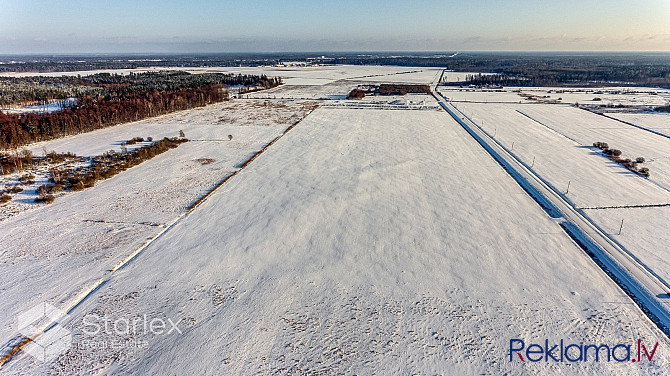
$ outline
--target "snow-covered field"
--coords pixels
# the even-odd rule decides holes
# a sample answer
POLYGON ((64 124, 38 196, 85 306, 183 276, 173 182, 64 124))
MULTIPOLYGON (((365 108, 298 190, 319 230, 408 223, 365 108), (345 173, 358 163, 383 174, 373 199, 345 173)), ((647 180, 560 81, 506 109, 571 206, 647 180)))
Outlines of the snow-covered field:
POLYGON ((498 102, 521 103, 532 103, 533 101, 519 95, 521 92, 516 90, 502 89, 487 89, 461 88, 439 87, 438 90, 446 98, 453 102, 480 102, 491 103, 498 102))
MULTIPOLYGON (((26 72, 1 72, 0 76, 12 77, 39 76, 58 76, 65 75, 69 76, 88 75, 98 73, 110 73, 123 74, 147 72, 162 70, 184 70, 191 73, 233 73, 275 76, 282 77, 286 85, 321 85, 345 79, 350 80, 361 80, 368 81, 410 83, 422 82, 429 83, 441 72, 440 68, 386 66, 372 66, 330 65, 328 66, 291 67, 277 67, 273 66, 259 67, 214 67, 192 68, 170 67, 102 70, 87 71, 38 73, 26 72)), ((456 80, 462 80, 468 73, 450 72, 449 76, 456 80)))
MULTIPOLYGON (((71 332, 70 348, 44 364, 22 350, 0 368, 2 374, 366 374, 591 374, 610 375, 663 374, 670 370, 669 340, 619 287, 452 117, 436 108, 436 101, 430 96, 368 97, 361 101, 345 101, 342 96, 361 82, 382 82, 396 75, 400 82, 432 83, 438 70, 412 73, 405 67, 296 67, 288 68, 233 68, 229 71, 282 75, 289 84, 228 102, 30 146, 37 155, 45 150, 70 151, 86 157, 120 147, 120 142, 136 136, 158 138, 184 132, 191 141, 85 190, 57 198, 54 204, 34 208, 0 222, 0 346, 4 355, 20 342, 17 315, 44 301, 70 313, 57 325, 71 332), (510 340, 516 338, 532 343, 635 344, 638 338, 651 349, 660 343, 652 361, 630 362, 531 362, 510 356, 510 340), (192 210, 187 209, 231 174, 229 179, 192 210), (243 163, 278 136, 282 136, 249 164, 243 163), (297 98, 319 98, 321 107, 310 113, 315 103, 297 98), (308 113, 289 133, 284 130, 308 113)), ((667 138, 565 105, 502 103, 455 103, 467 115, 559 191, 572 184, 564 197, 579 207, 670 204, 667 138), (605 141, 631 155, 647 157, 652 176, 644 180, 594 152, 593 141, 605 141)), ((612 237, 661 275, 668 269, 667 207, 582 210, 608 234, 618 233, 621 216, 625 217, 623 232, 612 237)))
POLYGON ((670 137, 670 113, 613 113, 608 115, 614 118, 630 123, 634 124, 637 126, 657 132, 669 137, 670 137))
MULTIPOLYGON (((638 366, 601 363, 567 366, 544 363, 509 362, 507 354, 510 338, 525 338, 539 342, 546 338, 617 343, 639 337, 646 341, 668 343, 627 298, 567 236, 465 132, 444 113, 433 111, 397 111, 318 109, 190 215, 186 216, 72 312, 63 325, 73 329, 74 347, 50 364, 40 364, 26 356, 7 364, 11 373, 72 373, 76 372, 273 374, 278 373, 461 373, 465 374, 518 372, 547 373, 635 374, 650 371, 649 363, 638 366), (182 334, 137 333, 131 337, 147 346, 91 349, 89 341, 121 341, 129 337, 106 332, 96 338, 88 338, 84 320, 100 315, 112 321, 145 314, 180 322, 182 334)), ((669 358, 659 351, 655 367, 667 367, 669 358)))
POLYGON ((442 86, 438 89, 446 97, 453 101, 480 102, 492 102, 533 103, 552 102, 566 104, 573 104, 611 106, 643 106, 650 107, 667 105, 670 101, 670 90, 650 88, 629 87, 623 88, 567 88, 545 87, 506 87, 499 89, 481 89, 466 87, 462 88, 458 87, 442 86))
POLYGON ((311 103, 279 104, 269 107, 256 107, 250 101, 241 106, 233 102, 212 105, 205 108, 182 112, 127 125, 105 129, 43 144, 49 149, 71 150, 85 156, 115 147, 116 140, 159 130, 171 134, 183 129, 192 140, 176 149, 169 151, 82 192, 69 193, 47 206, 40 205, 0 223, 0 277, 2 310, 12 314, 0 315, 3 344, 15 333, 14 314, 44 300, 63 308, 92 282, 113 267, 144 242, 164 229, 213 186, 237 169, 239 165, 311 109, 311 103), (256 125, 247 124, 252 117, 258 117, 256 125), (226 117, 225 123, 217 123, 221 117, 226 117), (227 140, 230 133, 234 140, 227 140))
MULTIPOLYGON (((26 148, 39 157, 46 152, 73 153, 82 157, 93 157, 111 150, 121 152, 122 143, 135 137, 152 137, 155 141, 165 137, 177 137, 181 129, 191 141, 190 146, 182 145, 185 149, 200 149, 203 153, 209 148, 213 148, 212 158, 217 159, 218 152, 226 149, 241 150, 249 153, 256 148, 259 141, 271 139, 284 129, 275 128, 278 124, 285 127, 298 121, 307 109, 316 103, 310 102, 260 101, 252 100, 225 102, 202 108, 165 115, 151 119, 98 130, 92 132, 34 144, 26 148), (232 141, 228 140, 229 135, 233 137, 232 141)), ((12 201, 0 207, 0 220, 25 210, 29 210, 41 205, 34 203, 37 187, 48 182, 49 168, 44 168, 35 172, 36 182, 30 185, 21 185, 25 191, 14 195, 12 201)), ((0 183, 14 182, 27 172, 21 172, 0 177, 0 183)), ((129 150, 147 143, 141 143, 134 146, 126 146, 129 150)), ((211 162, 213 168, 221 162, 211 162)))
POLYGON ((667 264, 670 259, 670 248, 665 229, 670 221, 670 179, 670 139, 621 122, 567 105, 495 103, 455 103, 459 109, 534 171, 577 208, 583 209, 586 215, 660 277, 670 284, 670 269, 667 264), (603 156, 592 144, 597 141, 607 142, 610 146, 623 151, 622 157, 633 159, 639 156, 645 157, 646 161, 643 165, 650 169, 651 175, 648 179, 637 175, 603 156), (623 235, 618 234, 622 219, 628 229, 623 235))

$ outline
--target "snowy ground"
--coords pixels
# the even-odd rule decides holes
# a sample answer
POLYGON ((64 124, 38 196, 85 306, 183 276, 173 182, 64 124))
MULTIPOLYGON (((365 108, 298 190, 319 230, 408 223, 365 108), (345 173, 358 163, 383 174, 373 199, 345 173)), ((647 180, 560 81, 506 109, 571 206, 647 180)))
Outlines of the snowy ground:
POLYGON ((661 278, 670 284, 670 269, 667 264, 670 259, 670 248, 665 229, 670 220, 670 178, 670 139, 621 122, 567 105, 555 104, 471 103, 455 103, 459 109, 539 175, 551 186, 576 207, 580 209, 608 234, 622 245, 661 278), (598 149, 591 146, 596 140, 606 142, 612 147, 623 151, 623 156, 632 159, 642 155, 647 161, 643 164, 651 170, 650 178, 643 178, 602 156, 598 149), (621 235, 617 234, 623 218, 627 231, 621 235))
POLYGON ((666 136, 670 137, 670 113, 613 113, 608 115, 615 118, 635 125, 647 129, 660 133, 666 136))
MULTIPOLYGON (((68 193, 50 205, 37 205, 33 208, 0 223, 0 277, 2 310, 19 312, 45 300, 62 308, 92 281, 114 266, 144 242, 161 231, 188 207, 221 180, 237 169, 239 165, 308 111, 312 103, 292 104, 282 108, 278 115, 278 107, 256 107, 250 102, 240 107, 233 102, 213 105, 206 108, 186 111, 125 126, 115 127, 46 143, 47 148, 67 148, 83 155, 95 154, 100 146, 103 150, 112 148, 116 139, 157 129, 172 133, 181 128, 190 133, 191 141, 81 192, 68 193), (101 146, 98 132, 108 134, 107 145, 101 146), (247 120, 254 115, 262 119, 256 125, 248 125, 247 120), (224 125, 216 122, 223 116, 227 117, 224 125), (227 134, 234 135, 233 141, 228 141, 227 134)), ((5 341, 16 331, 13 314, 1 316, 0 330, 5 341)))
MULTIPOLYGON (((100 73, 113 73, 122 74, 146 72, 162 70, 183 70, 193 73, 234 73, 276 76, 282 77, 286 85, 321 85, 344 79, 357 80, 370 80, 384 82, 430 82, 441 72, 440 68, 386 66, 371 66, 334 65, 330 66, 288 67, 276 67, 272 66, 260 67, 212 67, 194 68, 172 67, 124 69, 66 72, 34 73, 30 72, 1 72, 0 76, 14 77, 37 76, 57 76, 66 75, 70 76, 85 75, 100 73)), ((448 75, 455 80, 461 80, 468 73, 452 72, 448 75)))
MULTIPOLYGON (((0 337, 3 354, 19 341, 16 315, 44 301, 71 313, 60 325, 72 332, 72 348, 45 364, 21 351, 0 369, 7 374, 594 374, 610 375, 661 374, 670 369, 669 341, 634 303, 446 112, 435 110, 433 98, 417 95, 404 98, 367 98, 360 103, 425 101, 423 110, 332 108, 326 104, 357 102, 331 98, 240 171, 243 162, 311 110, 313 101, 241 99, 32 146, 38 154, 43 148, 89 155, 119 147, 119 139, 172 136, 181 129, 191 141, 86 190, 58 198, 54 204, 30 210, 0 222, 0 311, 0 337), (566 341, 570 343, 631 344, 639 338, 649 346, 660 342, 653 362, 531 363, 509 358, 509 342, 513 337, 536 343, 566 341), (178 332, 123 327, 90 333, 91 323, 148 320, 177 323, 178 332), (235 170, 236 174, 191 212, 185 209, 235 170)), ((670 202, 664 177, 646 180, 628 173, 581 144, 603 140, 624 150, 649 156, 652 174, 665 174, 667 151, 662 142, 617 127, 617 141, 590 139, 610 134, 600 121, 624 124, 563 105, 456 104, 488 131, 530 165, 531 155, 559 154, 557 158, 538 159, 534 168, 556 188, 573 179, 567 199, 582 206, 670 202)), ((615 239, 655 266, 668 268, 660 252, 654 261, 648 256, 669 240, 662 233, 669 212, 664 208, 583 210, 609 233, 618 230, 616 217, 628 212, 623 233, 615 239)), ((345 95, 365 75, 383 77, 410 69, 404 67, 276 68, 302 83, 273 89, 295 98, 345 95)), ((408 82, 427 83, 428 74, 406 73, 408 82)))
MULTIPOLYGON (((225 102, 202 108, 165 115, 151 119, 98 130, 92 132, 34 144, 26 148, 38 157, 47 152, 55 151, 61 153, 70 152, 83 157, 92 157, 113 150, 120 153, 122 143, 134 137, 153 137, 154 141, 166 137, 177 137, 181 129, 193 144, 184 148, 196 150, 200 148, 202 152, 211 147, 215 152, 210 152, 215 160, 210 167, 215 167, 221 163, 217 159, 218 151, 227 149, 240 150, 249 153, 258 147, 258 141, 268 141, 282 130, 277 125, 285 127, 298 121, 304 113, 315 102, 259 101, 258 100, 225 102), (233 136, 233 140, 229 142, 228 135, 233 136)), ((36 176, 35 184, 23 185, 24 191, 13 196, 13 200, 0 207, 0 220, 16 214, 43 205, 33 203, 38 185, 48 183, 49 168, 45 167, 30 172, 36 176)), ((0 176, 0 183, 15 183, 18 177, 28 172, 24 172, 0 176)), ((126 146, 129 150, 147 143, 126 146)), ((211 158, 205 155, 201 158, 211 158)))
POLYGON ((610 106, 632 106, 650 108, 670 104, 670 90, 665 89, 630 87, 616 88, 567 88, 545 87, 506 87, 498 89, 446 86, 442 86, 438 89, 447 98, 456 102, 497 102, 528 103, 553 103, 610 106))

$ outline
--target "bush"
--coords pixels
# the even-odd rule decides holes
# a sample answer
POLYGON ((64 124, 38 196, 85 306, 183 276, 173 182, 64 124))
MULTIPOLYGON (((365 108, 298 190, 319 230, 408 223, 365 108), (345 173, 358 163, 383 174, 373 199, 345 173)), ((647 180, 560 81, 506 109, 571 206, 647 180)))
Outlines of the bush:
POLYGON ((37 190, 38 196, 46 196, 50 194, 59 193, 63 191, 64 187, 62 184, 51 184, 47 185, 40 185, 37 190))
POLYGON ((644 163, 646 161, 644 157, 637 157, 635 161, 638 163, 644 163))
POLYGON ((133 145, 138 143, 139 142, 143 142, 144 140, 144 138, 140 137, 135 137, 126 142, 127 145, 133 145))
POLYGON ((609 145, 607 143, 603 142, 597 142, 593 143, 593 146, 598 148, 602 150, 606 150, 609 149, 609 145))
POLYGON ((85 187, 83 183, 84 182, 78 181, 70 186, 69 189, 72 191, 80 191, 86 188, 85 187))
POLYGON ((11 194, 12 193, 18 193, 23 191, 23 188, 19 187, 21 186, 16 185, 14 186, 10 189, 11 194))
POLYGON ((650 173, 648 168, 644 167, 642 168, 641 168, 636 172, 639 174, 646 177, 649 177, 650 173))
POLYGON ((37 197, 34 201, 38 203, 42 203, 51 204, 55 200, 54 196, 50 194, 45 194, 47 195, 41 195, 37 197))
POLYGON ((49 193, 59 193, 63 191, 64 190, 64 186, 61 184, 54 184, 56 185, 51 185, 47 188, 49 193))
POLYGON ((7 202, 11 201, 12 197, 9 195, 5 193, 5 194, 0 195, 0 204, 3 204, 7 202))
POLYGON ((46 158, 48 162, 55 163, 59 163, 64 161, 68 159, 73 159, 77 158, 76 154, 70 153, 71 152, 63 153, 58 153, 54 151, 50 151, 52 152, 46 152, 45 154, 45 158, 46 158))
POLYGON ((19 178, 19 181, 24 184, 31 184, 35 182, 35 176, 31 174, 25 174, 19 178))
POLYGON ((45 185, 40 185, 37 190, 38 195, 40 196, 44 196, 48 193, 47 190, 47 186, 45 185))
POLYGON ((149 142, 152 142, 153 140, 153 138, 151 137, 147 137, 147 139, 145 139, 149 142))
POLYGON ((347 99, 352 99, 359 100, 365 97, 365 91, 358 89, 354 89, 348 94, 347 99))

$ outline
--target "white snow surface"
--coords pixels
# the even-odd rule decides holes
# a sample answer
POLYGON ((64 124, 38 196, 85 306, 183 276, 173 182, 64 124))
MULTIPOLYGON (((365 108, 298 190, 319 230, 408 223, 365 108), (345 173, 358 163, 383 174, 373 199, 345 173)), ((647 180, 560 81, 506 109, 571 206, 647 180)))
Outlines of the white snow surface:
POLYGON ((665 135, 670 137, 670 113, 662 113, 610 113, 608 116, 634 124, 643 128, 651 130, 665 135))
POLYGON ((559 104, 467 103, 455 103, 457 107, 542 178, 560 194, 594 221, 602 230, 634 256, 639 262, 667 283, 670 283, 670 241, 667 235, 667 229, 670 222, 670 161, 668 154, 670 139, 618 121, 570 106, 559 104), (603 156, 599 149, 593 147, 592 143, 597 141, 607 142, 613 148, 623 150, 623 156, 632 159, 641 156, 646 158, 644 165, 652 171, 649 179, 639 176, 603 156), (625 232, 618 233, 623 219, 625 232))
MULTIPOLYGON (((198 68, 193 72, 218 71, 284 76, 286 85, 237 100, 30 146, 39 155, 43 149, 91 155, 120 147, 120 141, 135 137, 175 136, 181 128, 191 141, 85 190, 57 198, 55 202, 0 222, 0 347, 17 339, 17 315, 41 302, 73 310, 60 325, 72 331, 72 347, 52 362, 42 363, 21 352, 0 369, 3 374, 381 374, 582 374, 609 375, 664 374, 670 370, 669 341, 626 295, 450 116, 434 109, 434 100, 425 97, 425 109, 402 110, 393 104, 425 96, 386 99, 388 109, 318 108, 241 171, 241 164, 311 109, 312 102, 302 103, 301 97, 339 103, 350 89, 364 82, 432 83, 438 70, 402 67, 320 67, 198 68), (532 363, 509 359, 509 342, 512 337, 535 343, 553 342, 631 344, 638 338, 648 345, 660 342, 653 362, 532 363), (113 322, 147 317, 175 322, 180 331, 160 334, 143 331, 86 333, 86 320, 94 316, 113 322), (228 175, 240 171, 188 215, 185 209, 228 175), (162 234, 120 270, 114 267, 163 230, 162 234), (83 302, 79 294, 98 286, 83 302)), ((534 170, 554 187, 572 186, 564 196, 579 207, 670 203, 666 141, 650 132, 564 105, 497 103, 456 103, 490 134, 529 166, 535 155, 534 170), (652 178, 639 178, 595 153, 590 144, 604 140, 631 157, 647 156, 652 178)), ((659 233, 668 224, 668 207, 582 210, 609 234, 617 231, 622 213, 626 218, 623 234, 613 237, 661 275, 667 268, 667 236, 659 233)), ((360 103, 375 104, 385 98, 368 98, 360 103)))
MULTIPOLYGON (((639 338, 667 349, 669 343, 626 296, 453 119, 443 112, 318 109, 153 243, 72 312, 62 324, 73 331, 74 347, 50 364, 41 364, 24 355, 7 364, 7 372, 14 374, 112 373, 127 374, 507 374, 645 374, 670 368, 667 352, 657 352, 654 362, 635 365, 609 362, 565 364, 509 362, 508 348, 511 337, 544 344, 544 339, 617 343, 639 338), (182 333, 97 334, 93 339, 84 332, 84 318, 96 315, 112 320, 144 316, 177 321, 182 333), (92 348, 87 341, 122 341, 137 340, 143 346, 92 348)), ((52 257, 60 260, 38 280, 51 282, 54 291, 71 291, 73 287, 65 275, 105 273, 97 264, 70 263, 75 255, 54 253, 52 257)), ((36 292, 46 288, 26 277, 21 285, 3 283, 5 296, 21 295, 30 283, 36 292)), ((35 255, 4 264, 7 269, 20 265, 22 271, 43 262, 35 255)), ((69 217, 82 218, 81 208, 72 207, 69 217)), ((142 163, 135 174, 158 169, 142 163)), ((47 221, 53 216, 42 211, 40 217, 47 221)), ((48 293, 34 298, 54 300, 48 293)), ((66 209, 52 206, 54 215, 66 209)), ((7 307, 22 306, 13 301, 7 307)))

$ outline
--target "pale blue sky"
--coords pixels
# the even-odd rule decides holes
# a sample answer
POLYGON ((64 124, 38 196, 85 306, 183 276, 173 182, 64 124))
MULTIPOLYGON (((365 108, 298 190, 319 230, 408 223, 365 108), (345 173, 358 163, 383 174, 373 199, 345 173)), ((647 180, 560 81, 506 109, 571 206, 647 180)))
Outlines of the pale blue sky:
POLYGON ((0 53, 199 52, 365 51, 539 50, 558 51, 597 50, 602 51, 670 51, 670 0, 592 0, 514 1, 358 0, 318 1, 296 0, 272 1, 248 0, 199 1, 151 0, 82 1, 0 0, 0 53))

